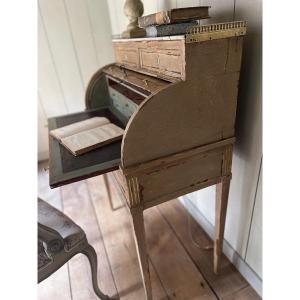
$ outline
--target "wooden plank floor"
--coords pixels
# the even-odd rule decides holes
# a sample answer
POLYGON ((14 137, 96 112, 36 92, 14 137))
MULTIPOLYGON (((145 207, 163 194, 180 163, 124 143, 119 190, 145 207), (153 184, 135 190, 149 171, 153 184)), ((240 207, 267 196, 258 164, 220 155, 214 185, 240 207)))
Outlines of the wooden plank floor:
MULTIPOLYGON (((150 274, 154 300, 173 299, 180 299, 187 300, 191 299, 208 300, 222 299, 227 300, 254 300, 261 299, 225 257, 222 262, 222 272, 217 277, 212 271, 212 242, 198 224, 190 217, 192 233, 194 237, 203 248, 199 248, 192 242, 188 229, 188 213, 177 200, 173 200, 154 208, 145 211, 145 223, 150 265, 150 274)), ((48 172, 43 169, 46 164, 41 163, 38 169, 38 195, 59 209, 63 211, 85 230, 88 240, 94 247, 98 256, 98 278, 101 289, 109 295, 118 295, 120 299, 137 300, 145 299, 132 232, 129 213, 123 204, 121 196, 111 177, 99 176, 52 190, 48 187, 48 172), (110 196, 112 200, 112 208, 109 200, 110 196)), ((87 300, 98 299, 93 292, 88 261, 83 255, 77 255, 67 264, 50 277, 38 285, 38 300, 87 300)))

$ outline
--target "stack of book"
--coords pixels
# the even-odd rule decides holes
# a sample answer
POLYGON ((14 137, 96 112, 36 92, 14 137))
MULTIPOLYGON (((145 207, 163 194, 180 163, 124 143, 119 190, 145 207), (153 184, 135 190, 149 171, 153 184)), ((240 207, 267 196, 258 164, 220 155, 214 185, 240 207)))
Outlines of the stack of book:
POLYGON ((192 7, 173 9, 169 11, 163 11, 156 13, 144 16, 138 18, 139 27, 144 28, 146 32, 147 37, 156 37, 185 34, 189 29, 189 28, 198 24, 197 22, 198 20, 210 18, 209 13, 209 6, 201 6, 197 7, 192 7))

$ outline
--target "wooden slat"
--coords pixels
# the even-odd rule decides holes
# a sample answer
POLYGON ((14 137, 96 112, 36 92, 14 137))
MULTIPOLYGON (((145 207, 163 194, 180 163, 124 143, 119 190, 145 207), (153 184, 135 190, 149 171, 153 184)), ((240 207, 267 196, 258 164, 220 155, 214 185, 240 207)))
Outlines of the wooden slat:
POLYGON ((259 177, 257 186, 257 190, 253 209, 253 213, 250 232, 249 235, 249 240, 245 260, 258 275, 260 277, 262 277, 262 239, 263 241, 262 234, 262 194, 262 169, 260 169, 259 177))
POLYGON ((148 248, 148 252, 152 262, 159 275, 161 281, 170 299, 217 299, 209 287, 201 274, 197 269, 190 258, 187 254, 182 246, 176 238, 176 236, 158 211, 157 207, 155 207, 144 211, 145 218, 146 234, 148 248))
MULTIPOLYGON (((167 0, 169 1, 161 0, 156 0, 157 4, 157 11, 155 11, 155 13, 161 11, 165 10, 169 10, 173 8, 177 8, 177 4, 178 0, 167 0)), ((151 0, 150 0, 151 2, 153 1, 151 0)), ((182 0, 184 1, 186 0, 182 0)))
POLYGON ((41 101, 40 96, 38 99, 38 159, 39 161, 47 159, 49 157, 48 138, 47 119, 41 101))
POLYGON ((114 1, 107 1, 108 9, 110 17, 110 23, 113 36, 114 35, 120 34, 120 29, 119 31, 120 26, 120 22, 118 18, 116 17, 111 17, 116 15, 115 14, 115 13, 117 9, 117 4, 121 4, 121 2, 119 0, 118 2, 114 1))
MULTIPOLYGON (((231 184, 229 208, 226 229, 228 240, 231 244, 239 253, 241 257, 245 257, 251 222, 252 209, 254 205, 255 194, 262 154, 262 53, 262 1, 256 0, 252 2, 235 0, 235 20, 243 19, 247 22, 249 30, 244 45, 243 60, 239 85, 239 108, 237 112, 236 128, 239 141, 235 154, 233 168, 233 174, 238 174, 238 176, 234 176, 231 184), (247 136, 252 138, 245 138, 247 136)), ((256 267, 250 265, 251 269, 256 267)))
POLYGON ((211 6, 209 13, 211 17, 211 19, 207 19, 201 20, 201 25, 219 22, 224 22, 233 21, 235 0, 220 0, 216 1, 212 0, 199 0, 201 6, 211 6))
MULTIPOLYGON (((220 270, 220 275, 215 275, 213 271, 213 249, 210 250, 200 249, 193 244, 188 231, 188 213, 177 200, 175 201, 170 201, 159 206, 159 210, 170 225, 181 243, 185 248, 206 279, 219 297, 222 298, 227 295, 248 286, 248 284, 245 280, 228 260, 224 255, 222 258, 220 270)), ((193 218, 191 222, 193 230, 193 235, 199 244, 204 247, 212 246, 212 242, 193 218)))
POLYGON ((192 7, 201 5, 198 3, 201 1, 197 0, 180 0, 182 1, 177 1, 177 8, 188 7, 192 7))
MULTIPOLYGON (((129 214, 124 206, 114 211, 112 211, 107 198, 107 191, 103 189, 104 185, 103 176, 88 179, 87 181, 91 196, 97 215, 99 223, 103 233, 105 244, 118 291, 121 299, 136 300, 144 299, 145 296, 136 253, 129 214)), ((150 272, 153 294, 153 299, 165 299, 166 295, 160 283, 158 278, 151 265, 150 266, 150 272)), ((114 186, 110 184, 111 188, 111 195, 115 207, 118 207, 122 205, 118 194, 114 186)))
POLYGON ((109 9, 111 23, 112 29, 112 34, 114 35, 118 35, 125 31, 129 22, 125 15, 124 14, 123 9, 124 5, 124 1, 122 0, 117 0, 113 1, 107 1, 109 9))
POLYGON ((52 300, 57 299, 61 300, 74 300, 74 298, 72 299, 71 294, 70 284, 69 281, 67 264, 66 263, 63 267, 58 270, 53 274, 42 282, 38 284, 37 295, 39 300, 52 300))
POLYGON ((152 1, 143 1, 144 9, 144 14, 142 15, 146 15, 150 14, 158 12, 157 11, 157 1, 150 0, 152 1))
POLYGON ((50 117, 67 113, 68 109, 66 105, 62 88, 59 80, 57 71, 56 66, 53 60, 53 54, 51 50, 48 38, 46 34, 43 19, 39 10, 38 19, 38 84, 38 88, 40 99, 43 103, 44 109, 45 109, 46 117, 50 117))
MULTIPOLYGON (((89 19, 89 14, 87 5, 87 1, 83 0, 65 0, 65 4, 66 12, 69 23, 71 33, 78 61, 78 66, 82 76, 85 87, 86 86, 90 78, 96 71, 98 67, 96 52, 95 48, 92 34, 92 30, 89 19)), ((98 18, 100 13, 98 12, 98 18)))
MULTIPOLYGON (((98 280, 99 286, 105 294, 112 295, 116 295, 117 292, 115 286, 106 251, 103 241, 103 237, 99 229, 98 223, 85 181, 81 181, 81 182, 65 186, 61 188, 64 208, 64 212, 85 231, 88 241, 95 249, 98 259, 98 280)), ((70 273, 70 278, 72 289, 73 300, 85 300, 98 299, 92 288, 91 272, 89 263, 86 257, 82 255, 77 255, 69 261, 70 273)))
MULTIPOLYGON (((68 267, 66 263, 65 265, 58 270, 53 274, 42 282, 38 284, 37 294, 39 300, 51 300, 55 299, 66 300, 72 300, 71 294, 71 290, 69 278, 68 267)), ((62 211, 62 201, 60 191, 60 189, 52 190, 49 187, 49 176, 48 172, 43 169, 47 167, 47 162, 39 163, 38 172, 38 196, 46 201, 53 206, 62 211)))
POLYGON ((99 67, 114 61, 113 49, 112 46, 111 37, 112 33, 109 14, 109 10, 108 5, 113 5, 114 1, 105 1, 91 0, 87 0, 88 11, 91 25, 92 33, 96 50, 97 62, 99 67), (101 12, 101 17, 99 16, 101 12))
POLYGON ((49 186, 49 171, 48 169, 49 163, 46 161, 39 163, 38 168, 38 197, 39 197, 46 201, 53 206, 59 210, 62 210, 61 193, 60 188, 55 189, 51 189, 49 186))
POLYGON ((250 286, 243 289, 226 297, 222 300, 261 300, 261 298, 250 286))
POLYGON ((58 76, 69 112, 75 112, 83 109, 84 89, 83 80, 81 76, 78 61, 75 50, 64 4, 64 1, 58 0, 39 0, 39 9, 45 25, 45 29, 51 49, 58 76))

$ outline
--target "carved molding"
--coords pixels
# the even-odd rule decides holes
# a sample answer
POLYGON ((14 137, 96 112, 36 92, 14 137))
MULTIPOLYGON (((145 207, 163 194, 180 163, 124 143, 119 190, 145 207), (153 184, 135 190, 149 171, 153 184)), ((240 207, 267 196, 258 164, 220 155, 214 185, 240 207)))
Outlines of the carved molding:
POLYGON ((222 173, 223 177, 225 175, 231 174, 232 163, 233 147, 232 145, 228 145, 230 146, 226 146, 224 151, 223 158, 222 173))
POLYGON ((127 200, 128 200, 128 204, 130 208, 134 207, 139 206, 141 202, 140 195, 140 189, 137 177, 129 177, 131 178, 127 178, 127 183, 129 196, 127 200))

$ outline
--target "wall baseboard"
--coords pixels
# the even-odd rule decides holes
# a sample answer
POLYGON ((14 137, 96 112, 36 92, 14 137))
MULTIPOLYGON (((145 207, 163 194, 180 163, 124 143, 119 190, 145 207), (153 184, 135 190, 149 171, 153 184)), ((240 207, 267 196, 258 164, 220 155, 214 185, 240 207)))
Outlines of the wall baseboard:
MULTIPOLYGON (((232 247, 225 239, 223 245, 223 252, 226 256, 228 258, 241 274, 262 298, 262 280, 251 268, 243 259, 232 247)), ((210 238, 214 239, 214 227, 205 217, 193 203, 185 196, 179 198, 181 203, 209 236, 210 238)))

